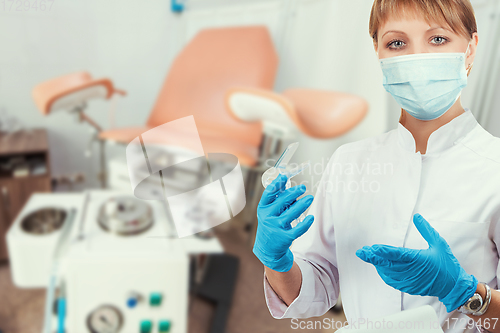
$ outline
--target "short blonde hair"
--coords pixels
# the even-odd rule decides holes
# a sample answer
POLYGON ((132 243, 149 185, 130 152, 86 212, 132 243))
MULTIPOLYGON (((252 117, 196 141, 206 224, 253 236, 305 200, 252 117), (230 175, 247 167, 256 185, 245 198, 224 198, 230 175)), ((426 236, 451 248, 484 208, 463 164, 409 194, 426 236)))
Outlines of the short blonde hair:
POLYGON ((435 22, 448 25, 456 34, 461 35, 465 37, 472 38, 474 33, 477 32, 477 26, 473 8, 469 0, 374 0, 370 17, 369 30, 370 35, 376 43, 378 40, 378 30, 391 16, 396 17, 424 17, 427 22, 435 22))

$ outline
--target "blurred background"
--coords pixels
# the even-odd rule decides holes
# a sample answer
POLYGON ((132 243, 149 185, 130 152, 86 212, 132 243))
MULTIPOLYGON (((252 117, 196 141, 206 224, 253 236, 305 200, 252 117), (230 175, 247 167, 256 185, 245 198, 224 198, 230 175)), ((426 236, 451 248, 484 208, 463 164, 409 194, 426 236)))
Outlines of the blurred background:
MULTIPOLYGON (((300 143, 289 164, 311 161, 311 167, 293 179, 307 185, 309 193, 313 194, 328 160, 340 145, 396 129, 401 110, 382 86, 382 75, 367 27, 372 0, 152 0, 146 1, 48 0, 4 1, 0 1, 0 255, 0 333, 56 332, 65 327, 66 332, 291 332, 291 320, 274 320, 268 312, 263 293, 263 267, 251 252, 256 225, 256 207, 262 191, 261 174, 275 164, 282 151, 292 142, 300 143), (230 198, 231 185, 222 189, 227 204, 182 207, 169 205, 168 200, 146 201, 134 197, 135 181, 130 179, 135 167, 127 159, 127 145, 134 140, 140 140, 150 172, 139 180, 152 183, 150 188, 192 190, 200 186, 207 165, 196 169, 175 163, 180 154, 187 161, 193 150, 183 128, 173 130, 173 138, 151 143, 166 148, 152 157, 143 134, 171 121, 193 116, 203 151, 210 161, 210 154, 225 153, 239 158, 234 172, 240 172, 244 186, 234 185, 244 195, 246 204, 237 208, 230 198), (229 209, 229 220, 220 218, 202 232, 186 238, 177 238, 171 214, 179 208, 204 220, 221 215, 219 210, 229 209), (159 173, 149 167, 155 157, 159 173)), ((494 135, 500 137, 500 0, 472 0, 479 27, 479 51, 461 102, 470 108, 482 126, 494 135)), ((323 317, 344 321, 341 302, 323 317)))

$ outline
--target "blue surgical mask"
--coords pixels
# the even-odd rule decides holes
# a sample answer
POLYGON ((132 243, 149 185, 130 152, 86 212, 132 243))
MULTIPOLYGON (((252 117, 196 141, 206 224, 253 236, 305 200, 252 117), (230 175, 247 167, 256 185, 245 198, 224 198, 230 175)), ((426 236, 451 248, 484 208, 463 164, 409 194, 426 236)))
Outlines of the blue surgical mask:
POLYGON ((393 96, 400 106, 416 119, 425 120, 432 120, 438 118, 448 111, 458 99, 462 90, 467 84, 467 72, 465 66, 465 61, 469 47, 465 53, 426 53, 398 56, 379 60, 383 73, 383 86, 393 96))

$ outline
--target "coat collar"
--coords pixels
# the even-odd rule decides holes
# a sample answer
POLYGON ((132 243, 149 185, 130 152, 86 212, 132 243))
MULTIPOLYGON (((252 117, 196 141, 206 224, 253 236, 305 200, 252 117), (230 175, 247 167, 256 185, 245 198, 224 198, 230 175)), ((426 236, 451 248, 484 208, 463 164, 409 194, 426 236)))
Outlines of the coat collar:
MULTIPOLYGON (((463 139, 478 123, 471 111, 465 108, 465 112, 451 120, 451 121, 443 125, 433 132, 431 134, 428 140, 426 155, 441 153, 450 148, 463 139)), ((412 133, 400 123, 399 122, 397 132, 399 144, 406 150, 415 154, 416 146, 412 133)))

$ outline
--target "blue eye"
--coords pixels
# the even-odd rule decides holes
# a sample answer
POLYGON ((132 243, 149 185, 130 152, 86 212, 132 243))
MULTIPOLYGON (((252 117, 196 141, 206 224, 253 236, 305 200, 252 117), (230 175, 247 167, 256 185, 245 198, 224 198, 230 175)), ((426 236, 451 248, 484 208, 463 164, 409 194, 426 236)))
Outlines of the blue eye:
POLYGON ((448 41, 448 39, 442 36, 436 36, 432 38, 432 43, 437 45, 441 45, 447 43, 448 41))
POLYGON ((393 40, 387 44, 387 47, 390 49, 400 49, 405 46, 405 43, 403 41, 399 40, 393 40))

